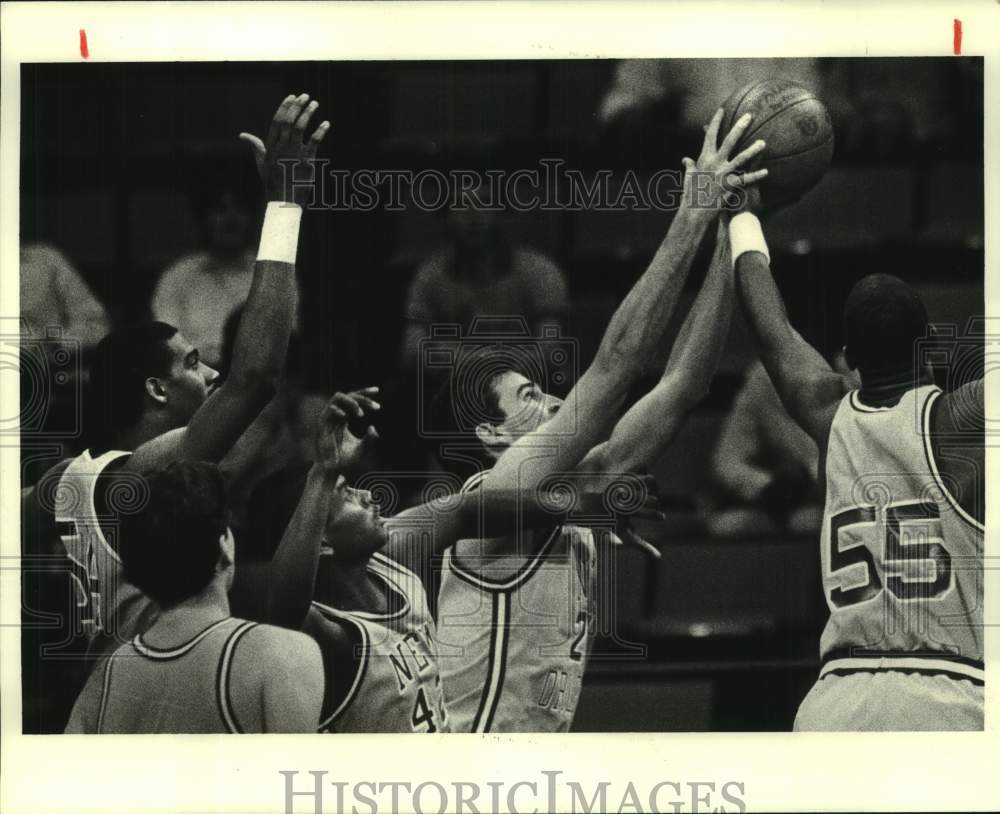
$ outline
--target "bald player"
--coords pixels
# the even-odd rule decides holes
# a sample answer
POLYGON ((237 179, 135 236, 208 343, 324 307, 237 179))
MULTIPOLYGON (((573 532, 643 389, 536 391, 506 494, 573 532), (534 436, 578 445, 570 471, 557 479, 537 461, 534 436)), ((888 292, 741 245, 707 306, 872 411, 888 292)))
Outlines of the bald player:
POLYGON ((786 410, 818 444, 826 493, 821 540, 822 581, 830 617, 820 640, 821 667, 818 680, 800 706, 794 727, 799 730, 974 730, 983 728, 983 621, 982 552, 984 525, 983 380, 976 378, 945 394, 935 385, 930 369, 919 362, 916 343, 927 334, 927 312, 918 294, 902 280, 882 273, 863 278, 850 292, 843 314, 846 360, 860 375, 860 389, 836 371, 792 328, 770 270, 767 246, 757 217, 748 211, 734 217, 730 227, 738 295, 762 360, 786 410))

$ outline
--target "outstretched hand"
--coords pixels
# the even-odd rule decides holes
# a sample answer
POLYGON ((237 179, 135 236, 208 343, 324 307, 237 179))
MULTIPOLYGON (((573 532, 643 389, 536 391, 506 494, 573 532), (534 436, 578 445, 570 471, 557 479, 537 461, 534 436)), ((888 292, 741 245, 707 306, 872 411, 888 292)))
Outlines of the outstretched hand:
MULTIPOLYGON (((572 514, 588 516, 614 517, 614 531, 606 527, 593 529, 600 535, 603 531, 612 543, 630 545, 641 549, 657 559, 661 557, 660 551, 634 531, 634 524, 638 522, 662 522, 665 518, 658 495, 658 489, 655 479, 648 475, 597 473, 581 473, 572 514)), ((556 487, 553 502, 561 500, 556 487)))
POLYGON ((288 201, 304 206, 311 202, 315 173, 314 161, 317 150, 330 128, 330 123, 324 120, 307 139, 306 134, 311 118, 318 108, 318 103, 305 94, 287 96, 279 106, 272 119, 265 142, 257 136, 247 132, 240 133, 240 139, 248 143, 253 151, 255 162, 269 201, 288 201))
POLYGON ((736 155, 730 158, 732 152, 752 121, 752 114, 745 114, 738 120, 719 145, 718 141, 719 129, 725 112, 720 108, 706 127, 702 149, 697 161, 687 157, 682 159, 685 171, 683 187, 683 205, 697 216, 710 219, 716 216, 730 193, 746 197, 746 190, 766 177, 768 173, 766 168, 745 172, 740 169, 766 148, 765 142, 759 139, 736 155))
POLYGON ((348 393, 336 393, 325 405, 317 435, 315 461, 327 475, 334 476, 350 471, 358 466, 368 445, 378 439, 378 432, 369 424, 361 437, 348 430, 348 422, 363 421, 369 413, 381 409, 376 399, 379 394, 379 387, 369 387, 348 393))

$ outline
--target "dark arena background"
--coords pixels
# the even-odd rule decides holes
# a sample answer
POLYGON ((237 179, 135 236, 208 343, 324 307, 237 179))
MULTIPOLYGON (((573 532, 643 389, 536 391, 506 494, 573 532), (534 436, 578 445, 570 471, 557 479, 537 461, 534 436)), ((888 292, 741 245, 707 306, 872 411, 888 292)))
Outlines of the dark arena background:
MULTIPOLYGON (((919 289, 933 322, 965 332, 971 318, 984 313, 983 186, 983 62, 977 58, 844 59, 150 64, 25 65, 22 70, 21 197, 22 299, 37 298, 28 266, 54 249, 76 271, 102 307, 107 327, 148 317, 161 272, 204 242, 203 216, 223 188, 239 199, 257 194, 253 162, 239 132, 262 133, 278 101, 291 92, 309 91, 333 126, 319 153, 337 170, 539 171, 543 161, 556 159, 588 181, 607 176, 612 198, 631 172, 641 183, 661 169, 680 169, 682 156, 697 156, 704 122, 733 90, 759 76, 789 76, 810 86, 831 112, 836 140, 833 164, 816 189, 766 223, 774 272, 797 330, 831 359, 842 344, 840 317, 847 292, 858 278, 878 270, 898 275, 919 289)), ((613 600, 603 605, 605 637, 596 643, 575 722, 580 731, 787 730, 818 669, 818 638, 827 614, 820 583, 817 497, 771 419, 777 398, 758 382, 750 340, 737 308, 722 365, 710 389, 654 471, 669 519, 642 531, 664 551, 659 563, 631 548, 615 553, 613 600), (772 472, 772 487, 747 498, 719 477, 734 459, 772 472)), ((427 444, 419 440, 423 367, 406 361, 408 288, 420 264, 448 239, 447 211, 355 206, 305 216, 298 259, 301 292, 298 334, 289 364, 301 393, 321 396, 368 385, 381 385, 385 409, 369 469, 396 477, 400 502, 413 500, 413 484, 397 474, 429 469, 427 444)), ((559 267, 568 285, 568 303, 555 314, 581 372, 589 362, 613 311, 646 266, 670 224, 671 212, 632 205, 613 207, 556 207, 520 212, 509 206, 496 220, 509 244, 532 247, 559 267)), ((35 424, 22 435, 23 487, 86 442, 86 416, 74 396, 86 376, 88 344, 83 340, 70 377, 22 380, 24 407, 44 396, 35 424)), ((679 325, 708 265, 709 245, 700 253, 674 321, 679 325)), ((45 703, 44 687, 24 681, 25 732, 37 731, 32 711, 45 703)), ((635 393, 645 392, 662 371, 669 345, 635 393)), ((569 380, 554 377, 548 388, 563 396, 569 380)))

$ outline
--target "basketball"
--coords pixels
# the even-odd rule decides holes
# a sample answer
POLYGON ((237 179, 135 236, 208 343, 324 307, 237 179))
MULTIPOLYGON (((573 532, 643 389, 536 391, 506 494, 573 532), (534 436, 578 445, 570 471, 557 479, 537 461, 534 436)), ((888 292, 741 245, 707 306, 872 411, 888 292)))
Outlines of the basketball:
POLYGON ((723 104, 724 114, 718 135, 719 143, 743 114, 752 113, 753 119, 731 155, 735 155, 758 139, 766 141, 766 149, 745 166, 746 171, 766 167, 770 174, 759 184, 764 209, 771 209, 796 201, 817 183, 830 165, 834 148, 834 135, 831 120, 824 104, 815 94, 803 85, 785 79, 768 79, 745 86, 733 93, 723 104))

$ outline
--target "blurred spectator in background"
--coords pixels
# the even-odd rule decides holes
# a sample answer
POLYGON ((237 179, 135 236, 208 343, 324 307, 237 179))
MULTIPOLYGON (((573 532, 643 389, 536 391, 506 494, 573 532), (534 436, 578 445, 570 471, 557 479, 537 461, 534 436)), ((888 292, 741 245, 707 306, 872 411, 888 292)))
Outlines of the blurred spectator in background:
MULTIPOLYGON (((699 499, 707 528, 712 534, 723 536, 763 535, 776 533, 805 534, 817 533, 822 519, 823 500, 818 472, 819 454, 815 442, 788 416, 762 363, 756 359, 751 365, 720 432, 710 464, 709 489, 699 499)), ((861 386, 857 374, 847 366, 841 350, 832 359, 832 367, 861 386)))
POLYGON ((799 81, 808 87, 819 90, 821 85, 817 59, 812 58, 754 58, 750 59, 646 59, 622 60, 616 67, 612 86, 602 100, 598 116, 606 124, 630 112, 653 106, 664 98, 676 98, 679 110, 681 127, 699 130, 728 96, 744 85, 766 79, 778 77, 799 81))
POLYGON ((702 498, 706 524, 712 534, 724 536, 761 535, 784 531, 804 533, 817 529, 823 513, 817 473, 819 455, 816 444, 787 414, 762 364, 756 360, 750 367, 721 430, 710 464, 710 490, 702 498))
MULTIPOLYGON (((250 244, 256 236, 253 197, 240 183, 221 177, 217 170, 199 179, 191 200, 195 218, 201 230, 203 249, 180 258, 162 273, 153 296, 151 307, 153 317, 177 327, 197 349, 207 364, 218 368, 223 358, 223 329, 229 316, 244 304, 251 285, 256 246, 250 244)), ((251 171, 248 157, 246 171, 251 171)))
POLYGON ((551 259, 533 248, 511 244, 503 233, 494 211, 488 211, 487 207, 497 205, 491 199, 487 188, 483 186, 468 192, 462 197, 462 205, 452 208, 448 214, 448 243, 425 260, 418 268, 408 290, 405 309, 405 327, 402 354, 403 368, 411 372, 416 367, 420 341, 434 324, 460 324, 465 332, 477 316, 519 316, 524 318, 537 337, 544 325, 561 326, 569 307, 568 285, 564 273, 551 259))
MULTIPOLYGON (((88 353, 111 328, 106 310, 73 266, 59 250, 48 244, 35 242, 22 245, 20 251, 20 341, 19 368, 22 433, 26 424, 32 437, 42 438, 57 458, 70 456, 82 450, 80 432, 80 393, 84 384, 88 353)), ((22 460, 22 487, 32 485, 54 461, 25 455, 22 460)))
POLYGON ((108 317, 104 307, 91 291, 78 272, 58 249, 44 243, 29 243, 20 248, 20 311, 23 322, 22 340, 46 338, 48 329, 57 327, 67 339, 77 341, 83 350, 94 347, 110 328, 108 317))

